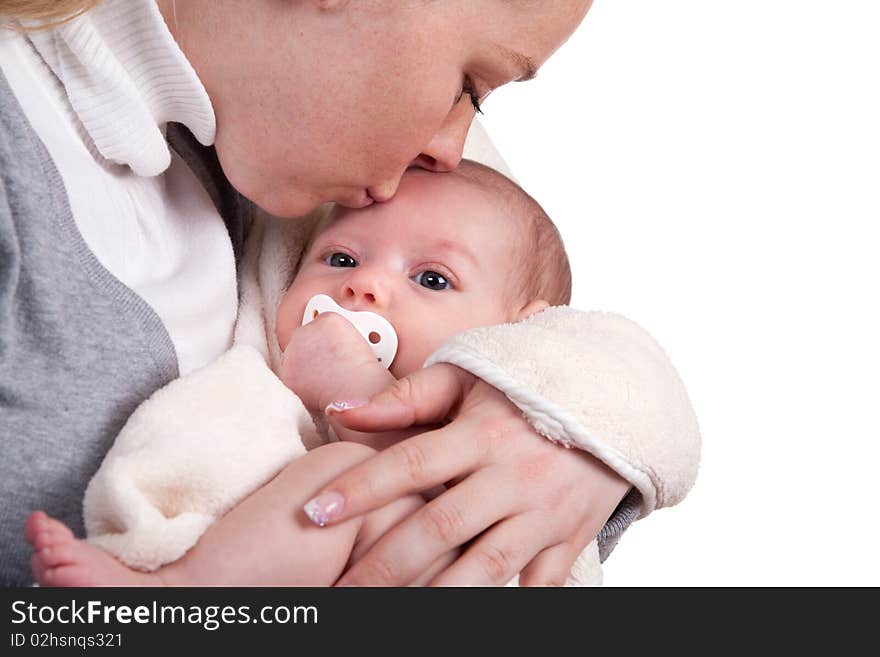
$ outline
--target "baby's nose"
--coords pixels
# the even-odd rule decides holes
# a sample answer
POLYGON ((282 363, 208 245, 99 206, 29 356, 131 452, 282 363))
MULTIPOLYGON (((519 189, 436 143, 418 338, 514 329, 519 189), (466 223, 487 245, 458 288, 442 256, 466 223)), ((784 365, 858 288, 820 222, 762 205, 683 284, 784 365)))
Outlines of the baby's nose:
POLYGON ((348 286, 345 291, 345 297, 349 299, 355 299, 360 298, 370 304, 376 304, 376 297, 374 293, 369 292, 359 293, 352 286, 348 286))
POLYGON ((346 302, 351 308, 356 310, 362 307, 384 307, 387 303, 390 295, 387 287, 380 274, 365 267, 354 268, 352 274, 344 284, 341 293, 341 302, 346 302))

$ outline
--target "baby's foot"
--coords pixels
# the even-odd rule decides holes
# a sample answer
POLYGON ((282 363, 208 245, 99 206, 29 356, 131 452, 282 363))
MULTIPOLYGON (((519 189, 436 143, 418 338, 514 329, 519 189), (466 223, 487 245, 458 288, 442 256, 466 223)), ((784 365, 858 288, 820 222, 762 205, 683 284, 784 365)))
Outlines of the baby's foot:
POLYGON ((132 570, 122 564, 102 550, 76 538, 67 526, 41 512, 30 514, 25 526, 25 536, 34 549, 31 562, 33 575, 39 586, 58 587, 103 586, 160 586, 164 583, 155 575, 132 570))

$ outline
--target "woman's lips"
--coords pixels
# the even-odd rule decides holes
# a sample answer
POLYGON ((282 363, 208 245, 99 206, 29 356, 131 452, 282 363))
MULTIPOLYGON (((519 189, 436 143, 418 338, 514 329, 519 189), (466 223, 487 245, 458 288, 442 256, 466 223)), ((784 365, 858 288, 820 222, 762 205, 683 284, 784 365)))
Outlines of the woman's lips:
POLYGON ((359 194, 353 196, 345 201, 339 201, 340 204, 348 208, 359 209, 367 207, 375 203, 382 203, 390 200, 391 196, 375 190, 371 188, 363 188, 359 194))
POLYGON ((371 205, 375 202, 373 198, 366 189, 362 189, 359 193, 352 196, 344 200, 339 200, 336 202, 345 207, 353 209, 361 209, 371 205))
POLYGON ((376 202, 383 203, 388 201, 392 198, 393 194, 388 194, 372 188, 368 188, 366 191, 368 195, 372 199, 376 202))

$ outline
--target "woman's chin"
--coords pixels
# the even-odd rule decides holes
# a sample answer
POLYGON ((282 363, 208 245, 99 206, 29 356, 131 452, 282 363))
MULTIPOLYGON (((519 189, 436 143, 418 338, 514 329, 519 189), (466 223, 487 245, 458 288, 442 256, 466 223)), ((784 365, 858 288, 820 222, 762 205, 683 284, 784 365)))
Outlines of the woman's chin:
MULTIPOLYGON (((223 167, 225 173, 232 186, 241 194, 269 214, 283 218, 291 218, 304 216, 322 204, 322 200, 318 195, 293 189, 293 185, 288 186, 282 185, 267 186, 267 178, 256 173, 242 168, 223 167)), ((218 156, 222 154, 218 148, 218 156)))
POLYGON ((292 218, 304 216, 321 205, 322 200, 305 194, 290 193, 286 194, 270 190, 263 190, 263 192, 252 196, 245 195, 263 210, 275 216, 283 218, 292 218))
POLYGON ((333 202, 346 208, 355 209, 362 209, 374 204, 374 200, 365 189, 352 192, 330 194, 328 199, 316 194, 300 193, 284 193, 274 190, 262 190, 253 196, 247 196, 264 210, 273 215, 284 218, 291 218, 305 215, 327 202, 333 202))

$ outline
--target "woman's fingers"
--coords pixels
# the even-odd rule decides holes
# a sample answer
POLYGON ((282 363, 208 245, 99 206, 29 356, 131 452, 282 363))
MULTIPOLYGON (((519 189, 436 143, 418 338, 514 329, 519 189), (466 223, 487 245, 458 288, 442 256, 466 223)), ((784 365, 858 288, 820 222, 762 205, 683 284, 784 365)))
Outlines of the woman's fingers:
POLYGON ((348 428, 358 431, 384 431, 407 428, 411 426, 432 424, 444 421, 455 411, 476 380, 473 375, 457 367, 447 364, 437 364, 417 371, 396 382, 386 390, 373 397, 368 403, 364 400, 340 400, 329 405, 326 412, 335 414, 335 419, 348 428))
MULTIPOLYGON (((457 478, 468 475, 492 461, 499 461, 499 451, 509 458, 527 446, 544 445, 528 426, 519 411, 499 392, 457 368, 439 364, 404 379, 410 382, 402 387, 394 386, 391 398, 379 404, 412 411, 398 426, 435 421, 453 412, 439 413, 440 408, 456 409, 455 420, 444 427, 401 441, 329 482, 304 508, 307 514, 318 526, 341 521, 377 508, 405 494, 423 491, 457 478), (441 405, 432 400, 440 396, 438 390, 456 397, 453 405, 448 400, 441 405)), ((347 426, 361 431, 367 424, 350 422, 347 426)), ((339 414, 345 416, 370 409, 356 409, 339 414)), ((516 482, 507 481, 506 486, 516 490, 516 482)))
POLYGON ((441 585, 466 584, 502 585, 525 568, 524 584, 563 583, 580 549, 593 538, 629 488, 629 484, 592 456, 549 443, 536 435, 517 409, 501 393, 482 382, 475 383, 455 367, 434 366, 414 375, 371 410, 365 407, 341 413, 353 429, 390 427, 374 419, 351 422, 354 413, 373 414, 398 427, 454 418, 447 426, 404 440, 335 478, 305 509, 316 524, 342 521, 380 507, 405 494, 422 491, 454 479, 460 482, 387 533, 341 579, 340 584, 399 585, 422 580, 441 555, 479 535, 473 545, 431 581, 441 585), (436 404, 437 388, 442 389, 446 400, 436 404), (571 547, 554 549, 564 543, 571 547))
POLYGON ((599 532, 605 521, 595 514, 590 512, 589 505, 585 504, 581 513, 584 519, 576 532, 561 543, 552 546, 542 551, 522 570, 519 580, 520 586, 564 586, 572 571, 572 567, 579 556, 599 532))
POLYGON ((564 542, 543 550, 520 572, 519 582, 520 586, 528 587, 537 586, 564 586, 571 572, 571 568, 582 549, 569 542, 564 542))
POLYGON ((505 520, 493 527, 477 540, 453 565, 431 581, 431 586, 503 586, 519 573, 545 545, 547 538, 540 535, 539 529, 541 525, 537 520, 537 514, 520 514, 505 520))
POLYGON ((373 510, 407 494, 426 490, 464 473, 472 472, 483 461, 483 443, 474 436, 474 431, 466 421, 459 421, 440 429, 420 434, 389 447, 367 460, 351 468, 333 480, 317 495, 304 506, 305 512, 312 521, 321 526, 342 521, 373 510))
POLYGON ((417 580, 443 555, 447 554, 502 519, 518 512, 516 495, 486 495, 487 491, 512 490, 503 486, 503 475, 493 473, 492 469, 485 469, 471 476, 410 516, 388 532, 360 559, 353 565, 340 580, 340 585, 377 586, 402 586, 417 580))
POLYGON ((418 587, 424 587, 428 586, 430 581, 438 574, 447 568, 454 562, 458 554, 459 550, 452 550, 439 557, 430 567, 430 568, 411 582, 409 586, 418 587))

